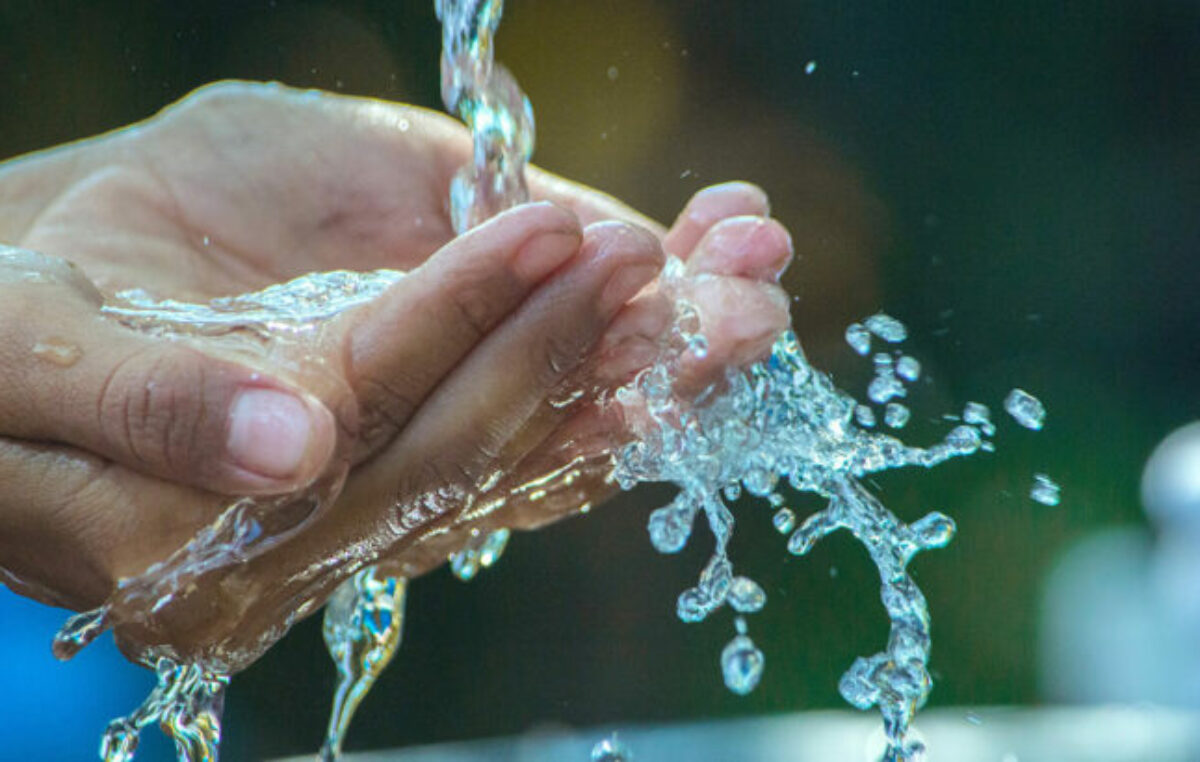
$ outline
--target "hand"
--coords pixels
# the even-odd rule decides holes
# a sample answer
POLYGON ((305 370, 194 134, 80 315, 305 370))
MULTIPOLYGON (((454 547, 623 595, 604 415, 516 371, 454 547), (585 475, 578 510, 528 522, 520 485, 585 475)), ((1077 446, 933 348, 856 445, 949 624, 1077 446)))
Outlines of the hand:
MULTIPOLYGON (((599 457, 618 432, 592 407, 545 404, 564 383, 611 387, 637 371, 666 313, 651 289, 629 302, 655 275, 661 259, 658 227, 604 196, 531 169, 534 196, 556 202, 521 206, 453 241, 443 203, 451 174, 470 156, 469 139, 451 120, 413 108, 260 86, 226 85, 206 89, 141 126, 8 165, 0 171, 0 239, 40 253, 9 257, 0 310, 6 377, 0 396, 0 477, 9 488, 0 500, 0 563, 15 590, 81 609, 108 599, 117 582, 166 557, 219 515, 228 494, 288 493, 325 475, 332 504, 279 546, 238 566, 215 569, 149 619, 115 609, 117 639, 135 656, 142 644, 169 645, 185 656, 224 659, 238 669, 282 633, 274 629, 299 604, 305 614, 353 569, 382 555, 415 574, 445 556, 443 547, 484 519, 527 527, 579 506, 566 501, 535 506, 517 496, 489 515, 467 516, 481 494, 512 490, 563 464, 569 450, 599 457), (383 268, 410 272, 374 302, 338 315, 305 343, 279 336, 255 342, 202 336, 170 341, 128 329, 99 315, 102 293, 138 286, 162 298, 196 301, 255 290, 314 270, 383 268), (431 495, 441 499, 440 512, 427 512, 431 495), (339 496, 337 476, 349 471, 339 496)), ((690 259, 689 269, 716 275, 694 286, 712 350, 693 375, 759 353, 786 322, 786 302, 771 282, 791 254, 786 235, 776 223, 723 216, 766 215, 765 198, 747 186, 730 186, 697 198, 661 244, 690 259)))

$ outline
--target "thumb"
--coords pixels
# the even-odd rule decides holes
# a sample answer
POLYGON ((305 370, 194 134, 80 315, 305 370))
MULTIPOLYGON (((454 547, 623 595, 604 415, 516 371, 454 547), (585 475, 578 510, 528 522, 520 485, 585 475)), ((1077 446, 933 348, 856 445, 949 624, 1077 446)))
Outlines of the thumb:
POLYGON ((333 452, 336 439, 334 416, 318 399, 280 379, 233 361, 209 355, 189 343, 139 334, 102 318, 89 296, 90 284, 63 261, 32 254, 45 277, 26 279, 0 278, 0 435, 74 445, 146 473, 225 494, 283 493, 304 486, 320 475, 333 452))

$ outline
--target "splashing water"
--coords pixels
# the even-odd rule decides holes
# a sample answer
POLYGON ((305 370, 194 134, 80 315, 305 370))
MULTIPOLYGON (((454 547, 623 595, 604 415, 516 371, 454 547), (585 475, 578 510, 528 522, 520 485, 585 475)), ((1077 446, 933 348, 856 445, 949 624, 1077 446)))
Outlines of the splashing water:
MULTIPOLYGON (((615 475, 624 489, 649 481, 670 481, 681 489, 673 502, 652 512, 648 524, 651 542, 659 552, 674 553, 685 547, 696 519, 703 513, 717 545, 696 586, 680 594, 676 614, 685 622, 698 622, 726 604, 743 615, 756 610, 766 601, 760 587, 744 577, 735 577, 727 551, 735 520, 726 502, 745 492, 778 507, 784 502, 781 485, 822 496, 828 504, 796 527, 792 510, 779 507, 772 520, 777 530, 788 535, 787 551, 803 556, 825 535, 844 528, 864 545, 879 570, 882 601, 892 624, 885 651, 856 660, 838 684, 844 699, 860 709, 879 707, 889 745, 885 760, 918 760, 923 746, 904 737, 915 713, 929 696, 930 620, 925 599, 906 568, 916 553, 948 544, 955 531, 954 521, 935 511, 908 525, 899 519, 862 485, 862 478, 877 472, 910 466, 933 467, 951 458, 973 454, 984 447, 986 416, 971 416, 975 423, 955 426, 942 441, 927 447, 909 446, 892 435, 864 430, 861 405, 808 363, 793 333, 779 337, 769 358, 743 371, 730 371, 721 390, 710 390, 694 401, 674 393, 673 365, 690 338, 679 329, 659 361, 616 395, 618 400, 641 403, 647 414, 637 423, 636 440, 619 451, 615 475)), ((746 634, 745 619, 737 617, 737 632, 720 657, 726 685, 737 693, 749 693, 760 680, 765 659, 746 634)), ((908 333, 898 320, 878 314, 864 321, 866 330, 847 329, 848 344, 862 355, 869 346, 866 329, 888 343, 901 343, 908 333)), ((902 379, 915 380, 916 372, 895 376, 891 357, 883 353, 875 357, 876 381, 883 377, 901 387, 886 395, 868 393, 876 404, 905 394, 902 379)), ((682 265, 671 262, 666 278, 676 277, 682 265)))
POLYGON ((101 738, 100 755, 105 762, 127 762, 132 759, 138 744, 140 729, 151 722, 157 722, 174 741, 179 759, 200 762, 215 762, 218 758, 224 690, 228 683, 228 676, 212 673, 197 665, 180 665, 165 657, 159 659, 155 667, 159 683, 140 707, 129 715, 112 721, 101 738))

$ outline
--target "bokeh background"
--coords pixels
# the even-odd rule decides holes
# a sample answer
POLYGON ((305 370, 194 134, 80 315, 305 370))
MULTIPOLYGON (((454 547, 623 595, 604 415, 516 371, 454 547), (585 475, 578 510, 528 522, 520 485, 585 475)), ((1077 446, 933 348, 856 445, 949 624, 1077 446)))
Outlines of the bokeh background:
MULTIPOLYGON (((1019 385, 1040 396, 1050 410, 1046 430, 1036 434, 1002 422, 997 452, 936 470, 887 474, 876 482, 889 506, 910 519, 936 508, 956 517, 960 533, 951 546, 914 562, 934 616, 934 705, 1030 704, 1082 698, 1038 676, 1045 582, 1076 541, 1114 526, 1151 538, 1138 497, 1139 473, 1158 440, 1200 415, 1200 8, 1196 0, 1129 0, 964 2, 856 0, 509 0, 497 50, 531 97, 538 120, 538 164, 612 193, 667 222, 692 192, 712 182, 741 177, 766 188, 800 255, 787 277, 797 330, 813 361, 861 397, 870 371, 841 341, 844 325, 882 308, 905 321, 928 380, 913 396, 913 438, 931 440, 968 399, 998 410, 1006 390, 1019 385), (1047 508, 1027 498, 1034 472, 1050 473, 1063 487, 1063 504, 1047 508)), ((403 650, 357 717, 348 748, 371 748, 522 732, 565 724, 605 726, 838 707, 837 678, 856 656, 878 650, 887 634, 874 570, 858 545, 836 534, 803 559, 788 558, 764 508, 743 505, 731 554, 769 592, 769 605, 750 622, 769 669, 757 692, 739 699, 723 689, 716 658, 733 631, 726 617, 686 626, 673 617, 675 596, 693 581, 709 550, 704 529, 679 558, 655 555, 645 535, 645 519, 666 493, 647 488, 536 534, 515 536, 502 562, 467 585, 440 571, 412 584, 403 650)), ((232 76, 438 106, 438 32, 431 1, 0 0, 0 158, 12 157, 139 121, 203 83, 232 76)), ((89 759, 105 720, 134 706, 150 681, 105 643, 66 666, 52 662, 47 645, 63 614, 0 592, 0 759, 89 759)), ((233 682, 227 704, 226 759, 251 761, 318 748, 334 677, 311 619, 233 682)), ((145 758, 166 759, 166 746, 150 741, 145 758)))

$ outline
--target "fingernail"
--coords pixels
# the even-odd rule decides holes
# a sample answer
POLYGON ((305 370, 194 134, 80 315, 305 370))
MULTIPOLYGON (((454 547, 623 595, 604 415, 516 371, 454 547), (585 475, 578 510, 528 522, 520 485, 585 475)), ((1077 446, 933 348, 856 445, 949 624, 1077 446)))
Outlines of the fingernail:
POLYGON ((303 468, 322 422, 305 402, 293 394, 266 388, 246 388, 237 394, 230 408, 227 444, 227 452, 236 465, 259 476, 274 480, 285 480, 295 478, 303 468))
POLYGON ((536 281, 542 279, 567 261, 577 250, 582 239, 579 231, 563 230, 536 234, 521 247, 513 262, 513 267, 518 276, 527 281, 536 281))
POLYGON ((766 280, 777 281, 779 276, 789 263, 793 253, 793 244, 789 233, 778 223, 761 216, 739 216, 724 220, 713 227, 700 244, 700 251, 689 260, 689 271, 708 271, 720 274, 734 274, 766 280))

